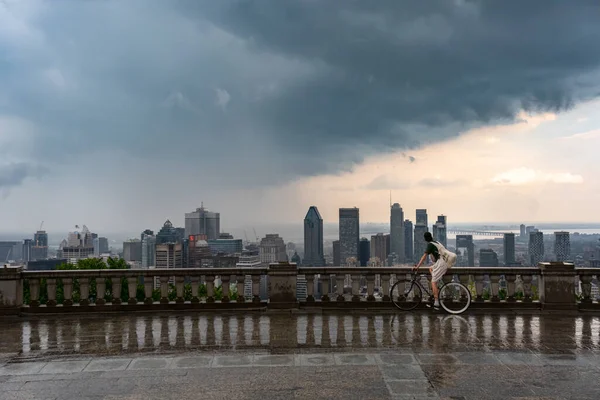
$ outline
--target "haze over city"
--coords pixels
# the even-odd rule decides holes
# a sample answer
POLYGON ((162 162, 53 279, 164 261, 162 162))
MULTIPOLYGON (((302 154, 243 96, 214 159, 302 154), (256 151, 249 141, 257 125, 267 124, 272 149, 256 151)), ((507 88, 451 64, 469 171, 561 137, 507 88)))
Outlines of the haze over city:
POLYGON ((598 26, 596 2, 380 1, 376 2, 258 1, 170 1, 86 2, 3 1, 0 5, 0 148, 0 232, 33 232, 43 220, 48 231, 65 233, 83 222, 96 232, 136 232, 149 227, 157 230, 167 218, 181 226, 184 214, 204 204, 221 213, 224 229, 300 223, 309 205, 317 205, 326 223, 337 224, 339 207, 360 207, 362 223, 388 221, 390 193, 410 217, 416 208, 428 208, 430 215, 449 214, 451 223, 599 222, 596 211, 600 193, 600 167, 595 160, 600 139, 598 26))

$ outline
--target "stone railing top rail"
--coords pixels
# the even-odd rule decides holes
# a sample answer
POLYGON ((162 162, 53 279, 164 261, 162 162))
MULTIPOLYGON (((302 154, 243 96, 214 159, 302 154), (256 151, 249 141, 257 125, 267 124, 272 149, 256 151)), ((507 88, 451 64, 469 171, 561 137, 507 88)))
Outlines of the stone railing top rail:
MULTIPOLYGON (((329 274, 347 274, 351 275, 362 274, 408 274, 412 271, 412 267, 298 267, 298 274, 309 275, 318 274, 322 275, 329 274)), ((453 267, 447 274, 465 275, 478 274, 497 274, 501 275, 510 274, 515 274, 519 275, 526 274, 536 275, 540 274, 540 268, 536 267, 453 267)), ((419 272, 425 274, 429 273, 428 268, 424 266, 420 268, 419 272)))
POLYGON ((209 276, 256 275, 264 275, 268 273, 268 268, 243 267, 245 268, 176 268, 168 269, 164 268, 148 269, 113 269, 91 270, 62 270, 40 271, 23 271, 22 274, 24 279, 49 278, 91 278, 136 277, 142 276, 146 277, 163 276, 209 276))

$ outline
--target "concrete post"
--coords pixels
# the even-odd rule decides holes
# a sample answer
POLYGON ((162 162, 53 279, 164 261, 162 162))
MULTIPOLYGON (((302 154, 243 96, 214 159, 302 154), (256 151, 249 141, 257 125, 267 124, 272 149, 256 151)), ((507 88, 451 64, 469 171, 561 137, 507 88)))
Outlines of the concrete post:
POLYGON ((544 262, 539 264, 540 268, 539 297, 543 309, 550 310, 577 310, 577 303, 575 295, 575 285, 576 271, 573 263, 555 262, 544 262))
POLYGON ((23 282, 21 273, 24 269, 21 267, 16 267, 4 266, 0 268, 0 315, 9 315, 18 314, 23 303, 23 282))
POLYGON ((296 294, 297 272, 298 274, 296 263, 283 262, 270 264, 268 273, 270 290, 269 303, 267 307, 277 309, 290 309, 299 307, 296 294))

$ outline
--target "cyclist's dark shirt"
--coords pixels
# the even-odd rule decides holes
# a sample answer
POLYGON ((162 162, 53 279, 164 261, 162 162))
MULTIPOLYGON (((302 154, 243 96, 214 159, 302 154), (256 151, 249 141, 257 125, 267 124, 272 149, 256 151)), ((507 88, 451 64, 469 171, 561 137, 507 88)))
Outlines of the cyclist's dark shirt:
POLYGON ((433 243, 434 242, 429 242, 427 245, 425 252, 426 254, 431 255, 432 255, 435 261, 438 261, 440 257, 440 255, 438 249, 433 243))

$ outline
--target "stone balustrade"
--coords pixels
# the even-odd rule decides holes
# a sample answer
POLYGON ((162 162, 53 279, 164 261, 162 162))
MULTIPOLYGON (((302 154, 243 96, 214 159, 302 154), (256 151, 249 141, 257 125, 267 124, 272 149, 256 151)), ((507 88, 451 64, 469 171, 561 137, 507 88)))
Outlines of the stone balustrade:
MULTIPOLYGON (((263 268, 203 268, 169 269, 24 271, 20 268, 0 268, 0 314, 17 313, 170 310, 195 309, 202 310, 279 308, 283 309, 306 308, 393 308, 388 291, 395 280, 410 277, 411 267, 298 267, 294 264, 279 263, 263 268)), ((461 282, 470 289, 473 295, 472 309, 483 308, 543 309, 554 310, 600 309, 598 302, 592 294, 592 285, 600 270, 591 268, 576 268, 570 263, 541 263, 539 267, 499 267, 493 268, 455 267, 443 278, 447 282, 453 280, 461 282)), ((423 268, 422 284, 430 285, 427 269, 423 268)))

